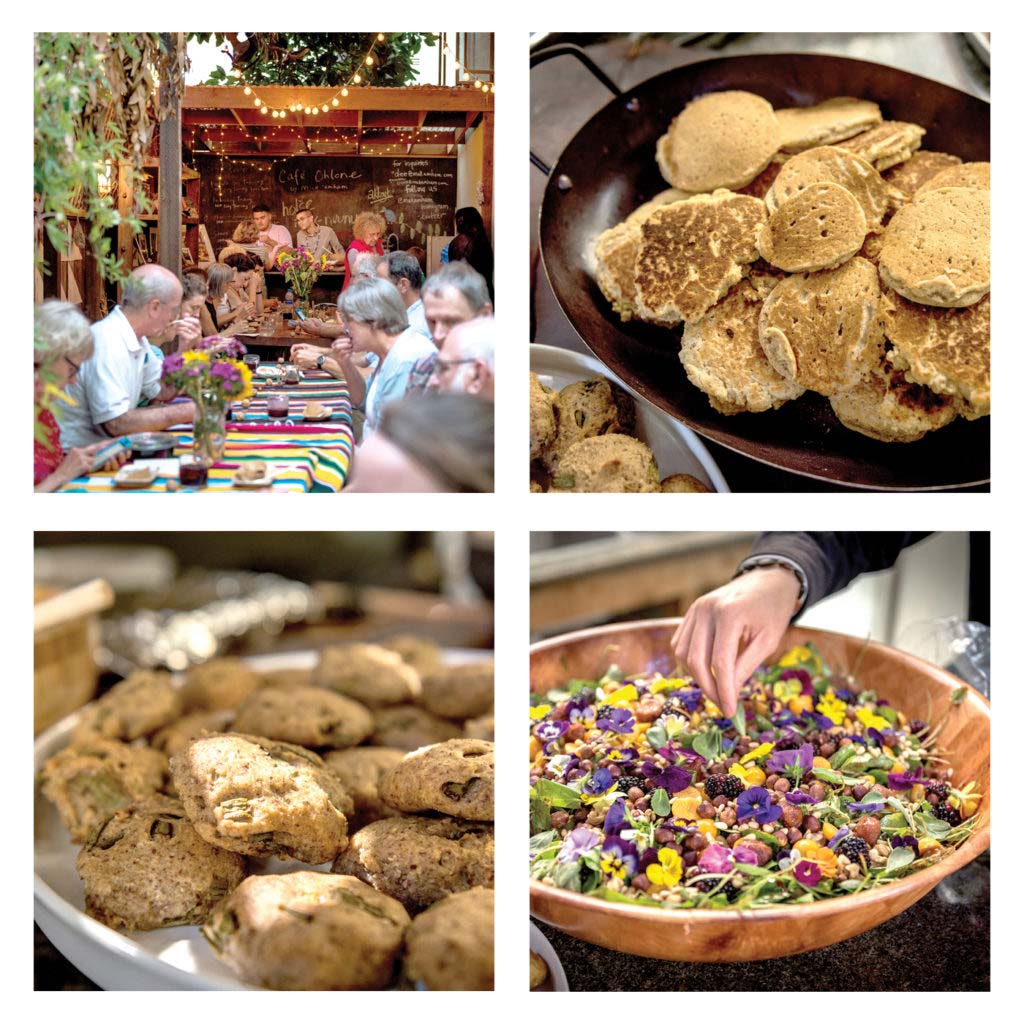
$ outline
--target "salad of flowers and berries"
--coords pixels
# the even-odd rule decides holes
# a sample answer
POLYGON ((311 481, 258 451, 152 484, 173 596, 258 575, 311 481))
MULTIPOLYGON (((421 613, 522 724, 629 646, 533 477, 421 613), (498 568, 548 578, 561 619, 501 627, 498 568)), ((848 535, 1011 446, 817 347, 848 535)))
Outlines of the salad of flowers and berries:
POLYGON ((833 675, 813 646, 791 648, 775 665, 762 666, 741 691, 737 714, 727 719, 691 679, 625 675, 612 667, 600 681, 576 680, 545 695, 534 694, 531 709, 531 877, 543 883, 605 899, 672 908, 738 908, 813 902, 878 887, 938 861, 972 834, 981 797, 974 782, 955 786, 938 742, 947 715, 966 697, 966 687, 956 690, 935 721, 910 720, 871 690, 858 690, 852 677, 833 675))

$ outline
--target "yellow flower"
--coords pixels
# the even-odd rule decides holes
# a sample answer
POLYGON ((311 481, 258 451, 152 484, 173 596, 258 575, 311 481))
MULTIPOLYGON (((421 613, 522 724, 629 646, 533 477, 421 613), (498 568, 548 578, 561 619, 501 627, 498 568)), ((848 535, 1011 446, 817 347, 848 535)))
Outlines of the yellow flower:
POLYGON ((705 698, 704 702, 705 708, 705 713, 711 717, 717 718, 724 717, 723 713, 715 703, 705 698))
POLYGON ((918 841, 918 852, 920 857, 926 857, 941 850, 941 844, 935 839, 931 837, 924 837, 918 841))
POLYGON ((746 787, 762 785, 766 779, 765 773, 757 765, 744 766, 740 764, 733 764, 729 770, 729 774, 738 776, 744 783, 746 787))
POLYGON ((741 765, 758 759, 769 753, 773 748, 774 744, 770 743, 763 743, 758 746, 749 752, 740 759, 741 765))
POLYGON ((827 717, 837 725, 841 725, 844 721, 846 710, 846 704, 842 701, 838 700, 829 688, 818 703, 816 710, 827 717))
POLYGON ((551 711, 551 705, 547 704, 542 704, 530 708, 530 716, 531 720, 536 720, 543 719, 546 714, 551 711))
POLYGON ((669 848, 662 848, 658 854, 658 864, 650 864, 646 870, 647 877, 653 884, 670 887, 677 884, 681 878, 683 865, 679 854, 669 848))
POLYGON ((634 684, 629 684, 613 691, 606 696, 600 701, 600 705, 624 705, 638 700, 638 694, 634 684))
POLYGON ((626 866, 623 861, 619 858, 615 851, 611 850, 604 853, 601 859, 600 864, 602 872, 609 874, 617 878, 624 879, 626 875, 626 866))
POLYGON ((856 710, 856 718, 864 725, 866 729, 874 728, 880 731, 890 728, 888 721, 882 717, 876 714, 871 709, 862 707, 856 710))
POLYGON ((811 711, 813 707, 813 697, 809 695, 802 695, 788 700, 787 708, 795 715, 799 715, 805 712, 811 711))
POLYGON ((837 855, 826 846, 822 846, 809 839, 798 840, 794 846, 794 850, 802 860, 808 860, 818 865, 824 877, 834 878, 838 869, 837 855))
POLYGON ((791 667, 810 664, 813 674, 820 674, 823 669, 823 665, 819 656, 809 648, 805 646, 796 646, 784 654, 779 660, 779 664, 784 667, 791 667))
POLYGON ((775 697, 781 700, 788 700, 789 698, 798 697, 802 694, 802 682, 798 679, 788 679, 775 682, 772 687, 772 692, 775 697))
POLYGON ((714 838, 717 834, 718 827, 715 821, 704 818, 697 821, 698 833, 702 834, 710 838, 714 838))
POLYGON ((209 362, 209 357, 207 353, 195 350, 190 350, 183 353, 183 359, 186 364, 197 362, 209 362))
POLYGON ((681 680, 665 679, 664 678, 655 681, 649 688, 649 693, 656 693, 681 687, 683 684, 681 680))

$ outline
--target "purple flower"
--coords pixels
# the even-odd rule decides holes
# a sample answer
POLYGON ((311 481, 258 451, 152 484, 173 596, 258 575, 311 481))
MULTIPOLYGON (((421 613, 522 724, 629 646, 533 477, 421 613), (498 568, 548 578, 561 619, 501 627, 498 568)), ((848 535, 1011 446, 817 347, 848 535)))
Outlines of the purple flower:
POLYGON ((645 873, 646 869, 649 865, 658 863, 658 852, 654 847, 649 847, 640 856, 638 868, 638 873, 645 873))
POLYGON ((238 377, 237 369, 227 362, 217 362, 212 365, 210 370, 211 376, 220 378, 226 382, 229 382, 238 377))
POLYGON ((801 860, 795 866, 793 870, 794 878, 803 885, 810 888, 815 888, 820 881, 822 875, 821 868, 816 864, 807 860, 801 860))
POLYGON ((731 728, 733 725, 732 719, 727 717, 720 717, 712 719, 712 720, 717 727, 723 730, 731 728))
POLYGON ((860 811, 879 810, 885 803, 885 799, 879 793, 874 793, 875 800, 867 800, 846 804, 846 810, 860 811))
POLYGON ((778 774, 785 774, 799 782, 807 772, 811 769, 814 755, 813 746, 809 743, 804 743, 796 750, 785 750, 773 752, 766 763, 766 772, 778 774))
POLYGON ((827 844, 829 849, 834 851, 838 846, 850 833, 850 829, 845 827, 839 829, 833 837, 831 841, 827 844))
POLYGON ((820 729, 827 731, 836 727, 836 723, 826 715, 817 712, 810 711, 803 712, 801 717, 806 718, 820 729))
POLYGON ((592 706, 595 695, 594 689, 584 688, 566 702, 564 706, 571 719, 573 710, 580 710, 592 706))
POLYGON ((702 694, 699 688, 686 688, 672 691, 671 696, 678 699, 682 706, 689 712, 695 711, 700 707, 702 700, 702 694))
POLYGON ((596 712, 594 706, 582 706, 569 708, 569 721, 573 723, 578 723, 589 727, 595 724, 596 718, 596 712))
MULTIPOLYGON (((856 701, 857 695, 855 692, 848 688, 838 688, 833 691, 837 699, 846 703, 851 703, 856 701)), ((877 701, 876 703, 880 704, 885 703, 884 701, 877 701)))
POLYGON ((772 716, 772 721, 774 725, 781 727, 793 724, 797 719, 793 713, 786 708, 772 716))
POLYGON ((802 688, 801 695, 813 695, 813 689, 811 677, 807 670, 791 668, 783 671, 780 676, 780 680, 797 679, 801 682, 802 688))
POLYGON ((919 855, 919 844, 917 839, 912 835, 895 835, 891 837, 889 841, 891 848, 904 847, 912 848, 914 852, 915 856, 919 855))
POLYGON ((583 786, 582 792, 593 797, 600 796, 617 784, 615 778, 611 773, 608 768, 599 768, 583 786))
POLYGON ((631 732, 635 724, 635 721, 630 711, 624 708, 615 708, 606 716, 602 716, 600 723, 601 728, 606 731, 610 731, 622 734, 631 732))
POLYGON ((646 760, 641 767, 641 772, 647 779, 651 780, 654 788, 663 788, 671 795, 687 788, 692 780, 692 773, 680 767, 670 766, 662 770, 652 762, 646 760))
POLYGON ((627 763, 636 759, 638 751, 634 748, 624 748, 611 748, 606 751, 606 757, 610 760, 618 762, 627 763))
POLYGON ((892 772, 888 773, 888 788, 898 790, 906 790, 911 788, 915 784, 921 782, 923 775, 922 768, 919 766, 910 772, 892 772))
POLYGON ((567 862, 574 862, 579 859, 580 855, 597 845, 601 842, 601 837, 595 831, 580 825, 572 831, 565 839, 556 859, 567 862))
POLYGON ((787 801, 792 804, 800 804, 815 803, 814 799, 807 794, 799 790, 793 790, 785 793, 784 796, 787 801))
POLYGON ((541 722, 534 728, 533 733, 536 738, 545 744, 553 743, 562 737, 569 730, 570 724, 566 720, 554 721, 546 720, 541 722))
POLYGON ((756 866, 758 862, 757 854, 752 848, 741 843, 737 843, 732 849, 732 855, 737 863, 744 863, 751 864, 756 866))
POLYGON ((617 836, 608 836, 602 846, 602 853, 600 864, 602 872, 624 880, 637 872, 638 863, 637 850, 634 844, 617 836))
POLYGON ((760 824, 766 824, 775 821, 781 817, 782 811, 781 807, 772 803, 768 791, 763 787, 751 787, 743 792, 737 799, 737 821, 743 821, 752 817, 760 824))
POLYGON ((734 861, 733 854, 728 848, 718 844, 711 844, 704 850, 698 861, 698 865, 703 872, 714 874, 724 874, 732 869, 734 861))
POLYGON ((615 800, 607 811, 603 825, 603 829, 606 835, 617 835, 626 828, 630 827, 625 814, 624 802, 620 800, 615 800))
POLYGON ((172 354, 165 357, 163 364, 162 376, 166 377, 170 374, 178 372, 184 367, 184 358, 180 355, 172 354))

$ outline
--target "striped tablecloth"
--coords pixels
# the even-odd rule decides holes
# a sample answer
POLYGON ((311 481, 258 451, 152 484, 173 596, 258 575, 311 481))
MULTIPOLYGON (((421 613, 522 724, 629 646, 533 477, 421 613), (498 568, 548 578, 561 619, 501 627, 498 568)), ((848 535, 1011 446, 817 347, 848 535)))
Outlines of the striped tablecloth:
MULTIPOLYGON (((227 422, 228 435, 223 459, 211 468, 205 490, 243 490, 232 485, 235 471, 243 462, 263 460, 276 467, 274 479, 265 490, 286 491, 341 491, 348 473, 353 447, 351 405, 346 384, 320 371, 305 371, 305 379, 297 385, 269 387, 260 384, 248 408, 235 407, 244 418, 227 422), (289 396, 293 415, 286 420, 272 419, 266 414, 266 395, 283 392, 289 396), (314 399, 332 410, 331 419, 309 424, 300 419, 305 403, 314 399)), ((113 473, 100 473, 74 479, 60 490, 71 492, 107 492, 116 490, 113 473)), ((192 429, 183 427, 172 431, 178 438, 175 456, 188 451, 192 445, 192 429)), ((174 476, 158 476, 149 488, 139 489, 138 493, 166 491, 168 480, 178 481, 174 476)))

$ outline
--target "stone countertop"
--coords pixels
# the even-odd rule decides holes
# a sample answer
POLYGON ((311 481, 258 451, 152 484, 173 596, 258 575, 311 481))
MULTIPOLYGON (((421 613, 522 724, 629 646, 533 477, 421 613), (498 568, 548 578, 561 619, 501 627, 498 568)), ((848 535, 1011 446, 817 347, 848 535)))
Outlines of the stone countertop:
MULTIPOLYGON (((674 67, 720 57, 761 53, 810 52, 855 58, 896 67, 936 80, 987 100, 989 96, 989 69, 980 61, 962 33, 751 33, 726 36, 723 45, 679 45, 658 36, 639 42, 629 34, 585 46, 588 54, 620 88, 627 89, 674 67)), ((537 66, 530 73, 531 151, 551 166, 582 125, 611 99, 608 90, 574 59, 562 56, 537 66)), ((561 310, 539 261, 539 211, 547 178, 535 167, 530 168, 531 232, 531 340, 588 354, 588 349, 561 310)), ((762 492, 779 491, 828 492, 849 490, 842 486, 792 474, 751 460, 707 439, 702 439, 733 491, 762 492)))
POLYGON ((783 959, 729 964, 677 963, 621 954, 573 938, 541 922, 536 922, 555 948, 573 991, 628 991, 988 991, 990 987, 990 857, 988 852, 944 880, 929 894, 895 918, 866 933, 830 947, 783 959))

